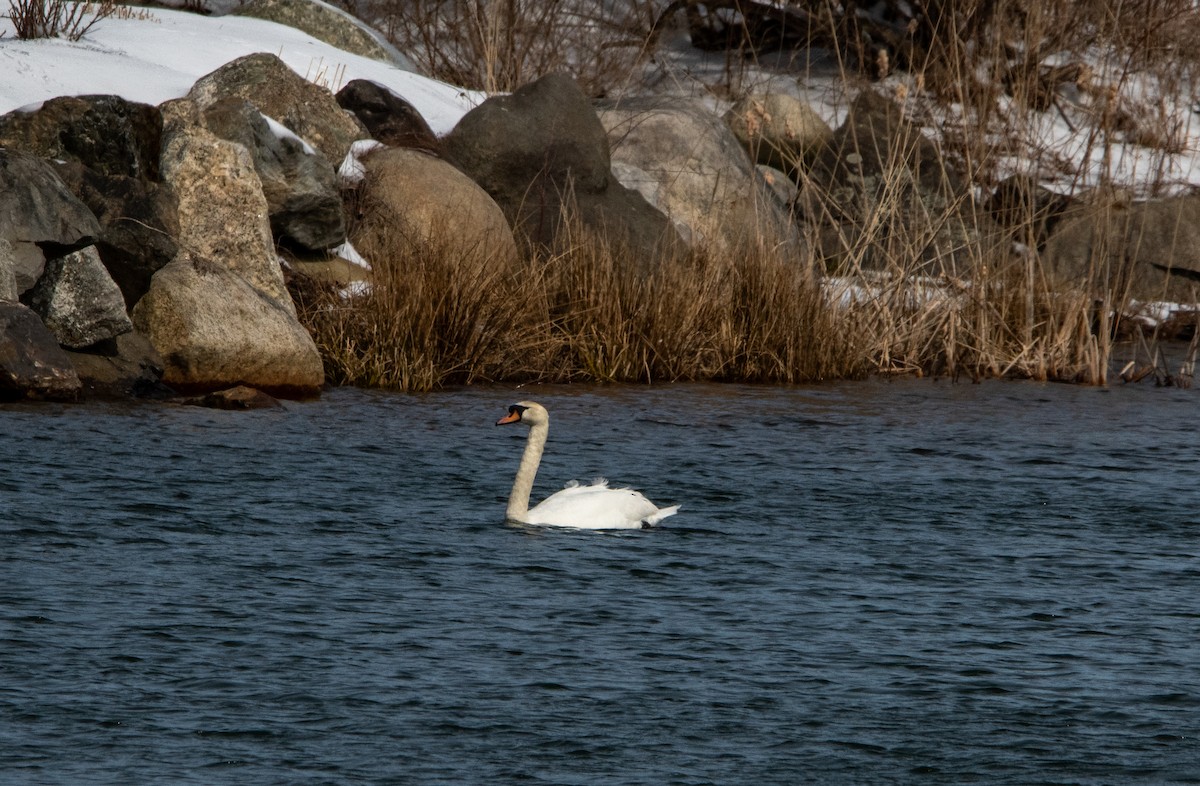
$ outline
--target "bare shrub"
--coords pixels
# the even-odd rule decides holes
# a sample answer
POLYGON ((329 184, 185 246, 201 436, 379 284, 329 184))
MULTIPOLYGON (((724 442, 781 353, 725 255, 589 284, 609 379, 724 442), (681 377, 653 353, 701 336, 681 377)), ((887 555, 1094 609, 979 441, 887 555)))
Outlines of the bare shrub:
POLYGON ((429 74, 459 86, 493 92, 508 91, 555 70, 571 74, 588 94, 599 97, 614 85, 626 79, 640 54, 641 34, 648 24, 649 0, 616 0, 599 4, 567 0, 385 0, 372 6, 372 21, 429 74))
POLYGON ((9 5, 11 20, 18 39, 26 40, 44 38, 62 37, 72 41, 78 41, 98 22, 113 15, 119 9, 114 0, 102 0, 98 3, 78 2, 71 0, 10 0, 9 5))

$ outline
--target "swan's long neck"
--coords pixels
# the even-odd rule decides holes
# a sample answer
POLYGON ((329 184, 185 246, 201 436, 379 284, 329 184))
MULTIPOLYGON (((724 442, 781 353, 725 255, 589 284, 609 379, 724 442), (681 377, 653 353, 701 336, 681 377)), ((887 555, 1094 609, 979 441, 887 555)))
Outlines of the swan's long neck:
POLYGON ((537 424, 530 427, 526 446, 511 490, 506 513, 508 520, 523 521, 528 513, 529 501, 534 481, 547 438, 548 432, 548 424, 537 424))

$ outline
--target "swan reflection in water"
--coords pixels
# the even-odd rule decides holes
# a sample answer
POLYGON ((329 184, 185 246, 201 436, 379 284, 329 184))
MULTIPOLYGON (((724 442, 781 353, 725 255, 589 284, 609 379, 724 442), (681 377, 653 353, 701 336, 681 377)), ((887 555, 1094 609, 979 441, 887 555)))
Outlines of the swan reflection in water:
POLYGON ((639 492, 626 488, 609 488, 606 480, 601 479, 590 485, 573 483, 548 497, 533 508, 529 509, 529 499, 548 435, 549 415, 544 406, 524 400, 509 407, 508 414, 498 420, 496 426, 521 423, 529 426, 527 442, 509 498, 506 514, 507 520, 521 524, 589 529, 632 529, 652 527, 679 510, 679 505, 659 508, 639 492))

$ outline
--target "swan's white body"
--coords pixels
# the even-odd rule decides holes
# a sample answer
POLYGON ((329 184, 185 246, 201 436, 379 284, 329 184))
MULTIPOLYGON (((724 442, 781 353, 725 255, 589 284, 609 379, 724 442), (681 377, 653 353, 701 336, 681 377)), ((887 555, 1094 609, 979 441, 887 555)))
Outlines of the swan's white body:
POLYGON ((497 425, 521 422, 530 426, 526 447, 509 498, 506 516, 509 520, 532 525, 567 527, 586 529, 632 529, 652 526, 678 511, 678 505, 660 509, 640 493, 631 489, 612 489, 603 479, 591 485, 573 484, 553 494, 530 510, 528 506, 534 480, 544 449, 548 433, 549 419, 545 408, 533 402, 521 402, 509 408, 509 414, 498 421, 497 425))

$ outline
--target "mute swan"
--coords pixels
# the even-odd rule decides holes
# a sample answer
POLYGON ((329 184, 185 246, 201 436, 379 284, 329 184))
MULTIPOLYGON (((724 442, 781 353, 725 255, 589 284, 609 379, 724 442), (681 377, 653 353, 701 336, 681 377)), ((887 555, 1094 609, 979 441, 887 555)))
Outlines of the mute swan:
POLYGON ((508 414, 497 421, 496 426, 522 422, 530 427, 526 447, 509 498, 506 514, 508 520, 535 525, 557 526, 587 529, 621 529, 651 527, 679 510, 678 505, 660 509, 640 493, 630 489, 610 489, 602 479, 591 485, 571 485, 553 494, 530 510, 529 498, 548 435, 549 417, 545 407, 533 402, 523 401, 509 407, 508 414))

